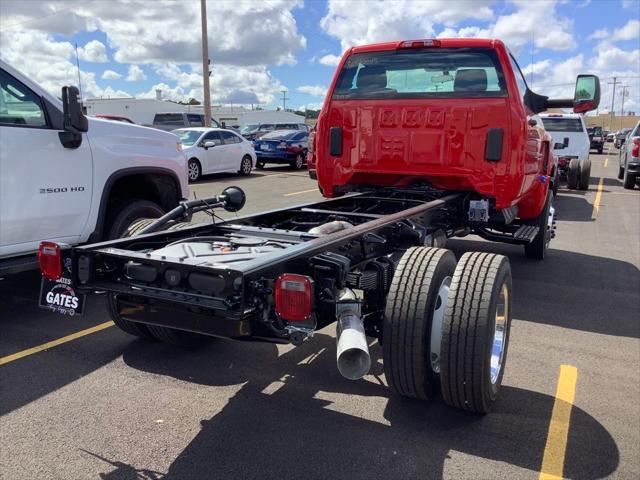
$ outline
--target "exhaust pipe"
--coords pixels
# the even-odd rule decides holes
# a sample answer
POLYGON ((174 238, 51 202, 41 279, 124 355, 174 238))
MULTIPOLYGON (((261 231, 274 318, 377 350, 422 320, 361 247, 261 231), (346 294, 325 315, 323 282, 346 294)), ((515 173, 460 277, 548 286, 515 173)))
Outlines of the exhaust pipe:
POLYGON ((368 373, 371 365, 371 361, 363 323, 360 314, 360 306, 352 290, 346 289, 340 293, 337 308, 337 367, 342 376, 351 380, 358 380, 368 373))

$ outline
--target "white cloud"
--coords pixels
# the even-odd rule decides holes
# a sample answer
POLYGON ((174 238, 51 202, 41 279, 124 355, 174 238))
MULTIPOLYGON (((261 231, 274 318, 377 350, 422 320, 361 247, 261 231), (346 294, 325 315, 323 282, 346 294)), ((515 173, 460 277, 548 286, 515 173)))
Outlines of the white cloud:
POLYGON ((122 75, 112 70, 105 70, 102 75, 101 78, 105 80, 115 80, 119 79, 123 76, 122 75))
POLYGON ((136 65, 130 65, 127 76, 125 80, 131 82, 142 81, 147 79, 146 75, 140 66, 136 65))
POLYGON ((597 54, 593 62, 593 66, 597 69, 606 71, 623 68, 635 68, 637 70, 640 63, 640 50, 627 51, 611 45, 602 45, 597 49, 597 54))
POLYGON ((434 35, 434 23, 453 25, 463 20, 490 20, 494 12, 488 7, 494 2, 490 0, 434 0, 430 1, 394 0, 359 1, 355 2, 347 0, 329 0, 327 13, 321 20, 320 25, 328 34, 340 40, 343 51, 354 45, 415 38, 427 38, 434 35))
POLYGON ((589 40, 594 39, 603 39, 608 37, 609 33, 607 28, 604 28, 597 30, 590 35, 588 37, 589 40))
POLYGON ((531 74, 535 75, 539 75, 544 73, 549 72, 552 63, 550 59, 544 59, 546 60, 539 61, 528 65, 522 69, 522 73, 526 76, 531 74))
POLYGON ((329 54, 324 56, 319 59, 318 58, 318 63, 322 64, 322 65, 334 67, 338 65, 340 61, 341 57, 336 55, 329 54))
POLYGON ((95 40, 92 40, 83 47, 78 47, 78 55, 79 59, 84 61, 96 63, 104 63, 108 61, 106 49, 105 45, 99 41, 95 40))
POLYGON ((302 85, 304 86, 299 86, 296 90, 299 92, 308 94, 314 96, 320 97, 324 97, 327 91, 327 87, 317 85, 313 86, 309 85, 302 85))
POLYGON ((630 20, 622 27, 614 31, 612 37, 612 41, 625 40, 632 40, 640 38, 640 20, 630 20))

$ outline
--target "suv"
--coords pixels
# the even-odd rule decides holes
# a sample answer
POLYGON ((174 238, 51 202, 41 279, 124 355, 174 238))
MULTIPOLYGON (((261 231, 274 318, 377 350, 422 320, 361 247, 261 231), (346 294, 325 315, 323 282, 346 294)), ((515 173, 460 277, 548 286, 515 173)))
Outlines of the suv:
MULTIPOLYGON (((205 121, 204 114, 196 113, 189 113, 171 112, 169 113, 159 113, 155 114, 152 127, 162 130, 169 131, 180 128, 191 127, 205 127, 205 121)), ((216 120, 211 119, 212 126, 216 128, 220 126, 216 120)))
POLYGON ((605 135, 603 132, 602 127, 597 126, 593 127, 588 127, 587 131, 590 141, 590 150, 597 150, 598 154, 602 154, 605 141, 605 135))
POLYGON ((633 189, 637 181, 640 180, 640 121, 628 135, 627 139, 622 146, 619 155, 619 167, 618 178, 623 180, 623 185, 625 189, 633 189))
POLYGON ((75 87, 63 87, 63 103, 6 63, 0 61, 0 275, 37 268, 36 252, 41 241, 48 240, 69 244, 118 238, 125 234, 132 223, 139 219, 159 217, 188 196, 186 160, 175 135, 145 127, 83 116, 75 87))

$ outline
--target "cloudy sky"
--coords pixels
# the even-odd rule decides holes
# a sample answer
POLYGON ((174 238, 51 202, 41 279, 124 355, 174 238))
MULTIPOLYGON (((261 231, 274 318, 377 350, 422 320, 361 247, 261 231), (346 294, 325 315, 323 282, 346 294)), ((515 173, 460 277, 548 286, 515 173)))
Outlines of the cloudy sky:
MULTIPOLYGON (((624 110, 640 110, 640 0, 294 0, 208 0, 209 53, 213 63, 212 92, 214 103, 260 103, 267 107, 281 105, 282 90, 288 90, 288 106, 319 108, 341 53, 350 46, 389 40, 446 37, 493 37, 503 39, 516 56, 534 90, 547 95, 570 95, 576 73, 598 73, 603 87, 602 111, 611 107, 611 82, 614 75, 629 87, 624 110)), ((121 96, 154 97, 156 88, 162 89, 164 97, 176 100, 202 97, 199 0, 0 0, 0 56, 57 95, 62 84, 77 84, 75 47, 77 43, 84 97, 121 96)), ((620 110, 622 96, 617 93, 616 110, 620 110)))

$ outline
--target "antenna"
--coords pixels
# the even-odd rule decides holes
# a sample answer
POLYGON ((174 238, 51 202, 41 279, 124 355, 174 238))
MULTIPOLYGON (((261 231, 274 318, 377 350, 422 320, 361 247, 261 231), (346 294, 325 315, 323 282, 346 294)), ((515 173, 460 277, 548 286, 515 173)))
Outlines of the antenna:
POLYGON ((535 40, 534 36, 534 32, 532 30, 531 37, 531 42, 530 55, 531 59, 530 64, 531 64, 530 79, 530 87, 533 88, 533 72, 534 52, 534 44, 535 40))
POLYGON ((75 46, 76 62, 77 66, 78 82, 79 91, 81 100, 83 97, 82 92, 81 79, 79 63, 78 48, 77 42, 76 41, 75 46))

